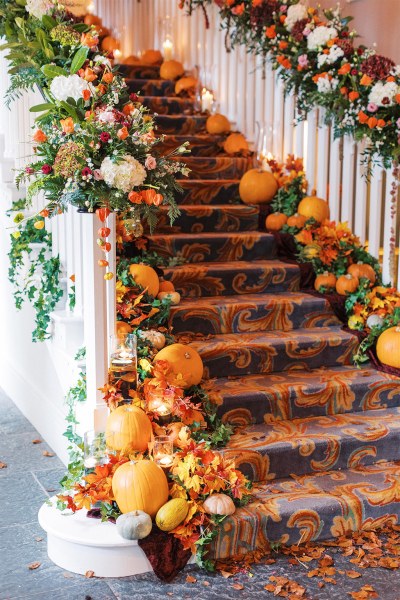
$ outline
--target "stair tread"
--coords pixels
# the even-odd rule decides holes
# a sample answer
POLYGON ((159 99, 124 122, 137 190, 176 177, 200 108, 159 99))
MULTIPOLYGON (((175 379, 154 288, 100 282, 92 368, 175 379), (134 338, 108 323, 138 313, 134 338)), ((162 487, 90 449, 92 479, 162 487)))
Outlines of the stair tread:
MULTIPOLYGON (((200 234, 192 233, 174 233, 171 237, 175 240, 183 240, 188 239, 194 243, 199 243, 199 240, 217 240, 223 238, 229 240, 233 240, 238 238, 257 239, 266 239, 270 240, 275 238, 272 234, 265 232, 258 231, 228 232, 220 231, 222 232, 201 232, 200 234)), ((151 240, 164 240, 168 237, 164 234, 154 234, 148 237, 151 240)), ((215 263, 206 263, 210 265, 215 263)))
POLYGON ((294 264, 275 259, 271 259, 269 260, 258 260, 250 263, 245 261, 237 261, 233 263, 229 261, 225 262, 204 262, 199 265, 193 264, 178 265, 174 267, 169 267, 163 270, 167 274, 170 272, 178 272, 182 270, 189 270, 194 272, 199 270, 201 271, 210 270, 214 268, 218 268, 218 270, 224 270, 228 271, 232 270, 249 269, 259 269, 263 268, 269 270, 275 268, 287 268, 295 270, 299 270, 298 266, 294 264))
MULTIPOLYGON (((237 212, 254 214, 255 212, 259 213, 259 209, 256 205, 234 204, 214 204, 210 205, 188 204, 180 204, 178 209, 182 212, 185 211, 189 212, 190 211, 197 213, 207 211, 222 211, 226 210, 231 212, 233 211, 237 212)), ((165 205, 161 205, 158 209, 162 212, 169 212, 169 207, 165 205)), ((215 179, 211 181, 215 183, 215 179)), ((180 181, 180 185, 184 182, 180 181)), ((220 183, 223 180, 219 180, 220 183)), ((204 180, 200 180, 203 182, 204 180)))
POLYGON ((270 294, 266 293, 252 294, 239 294, 229 297, 213 296, 205 297, 201 299, 186 298, 182 299, 179 305, 171 307, 172 313, 187 308, 195 308, 201 305, 236 305, 242 302, 246 304, 264 304, 265 302, 277 304, 284 303, 300 302, 306 300, 313 304, 329 306, 329 302, 325 298, 312 295, 305 292, 290 292, 284 293, 270 294))

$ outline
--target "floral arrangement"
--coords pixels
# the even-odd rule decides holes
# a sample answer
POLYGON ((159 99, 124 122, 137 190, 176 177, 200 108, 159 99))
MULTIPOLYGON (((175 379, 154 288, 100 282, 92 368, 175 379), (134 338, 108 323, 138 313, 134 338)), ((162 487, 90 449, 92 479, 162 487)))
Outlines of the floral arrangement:
POLYGON ((339 8, 322 12, 295 0, 180 0, 179 5, 190 13, 198 6, 205 11, 207 6, 215 4, 219 7, 222 27, 226 29, 232 45, 243 44, 252 52, 272 61, 274 67, 285 82, 287 91, 296 92, 300 118, 305 118, 307 112, 317 105, 325 108, 327 120, 332 122, 336 137, 351 134, 358 140, 365 140, 365 158, 373 157, 387 167, 399 156, 400 116, 400 68, 391 60, 364 46, 357 46, 355 42, 356 34, 349 29, 350 17, 343 18, 339 8))

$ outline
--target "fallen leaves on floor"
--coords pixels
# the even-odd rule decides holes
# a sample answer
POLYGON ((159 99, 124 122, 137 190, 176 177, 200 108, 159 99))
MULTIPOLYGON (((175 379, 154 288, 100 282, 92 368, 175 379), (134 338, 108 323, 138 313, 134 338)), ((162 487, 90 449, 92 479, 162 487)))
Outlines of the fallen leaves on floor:
POLYGON ((34 439, 33 441, 32 439, 32 444, 36 444, 34 445, 42 443, 42 440, 40 439, 34 439))
POLYGON ((303 586, 299 584, 295 581, 281 576, 273 576, 268 577, 271 583, 264 586, 264 589, 274 594, 274 596, 283 597, 289 598, 291 600, 295 600, 299 598, 305 598, 306 590, 303 586))
POLYGON ((236 590, 243 590, 244 588, 244 586, 242 584, 238 583, 233 583, 231 587, 236 590))
POLYGON ((186 583, 191 583, 193 584, 197 582, 197 579, 194 577, 190 575, 187 575, 186 579, 186 583))
POLYGON ((93 578, 95 574, 94 572, 95 571, 90 570, 86 571, 85 576, 87 578, 93 578))
POLYGON ((40 568, 41 562, 34 562, 28 565, 29 570, 34 570, 38 568, 39 566, 40 568))
POLYGON ((45 450, 42 452, 43 456, 48 457, 54 457, 54 453, 53 453, 49 451, 45 450))
POLYGON ((3 462, 0 461, 0 469, 2 469, 7 468, 7 464, 3 462))
POLYGON ((348 592, 349 595, 355 600, 371 600, 379 597, 378 593, 375 591, 373 587, 369 585, 364 585, 359 591, 355 592, 348 592))

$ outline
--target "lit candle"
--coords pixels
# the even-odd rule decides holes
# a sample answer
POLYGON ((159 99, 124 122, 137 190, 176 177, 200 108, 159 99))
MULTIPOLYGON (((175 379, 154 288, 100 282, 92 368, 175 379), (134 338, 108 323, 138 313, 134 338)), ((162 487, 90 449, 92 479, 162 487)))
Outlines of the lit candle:
POLYGON ((272 170, 270 166, 268 161, 274 160, 273 159, 273 155, 269 152, 268 151, 267 155, 261 154, 260 156, 261 168, 263 171, 272 172, 272 170))
POLYGON ((155 456, 155 462, 160 466, 164 468, 169 467, 172 465, 173 459, 172 457, 168 455, 164 455, 160 453, 155 456))
POLYGON ((113 53, 114 55, 114 59, 116 63, 119 63, 122 55, 121 51, 119 49, 115 49, 113 53))
POLYGON ((211 112, 212 106, 213 106, 214 98, 213 93, 208 90, 205 88, 203 88, 201 96, 201 104, 202 112, 207 112, 205 111, 211 112))
POLYGON ((98 463, 97 459, 93 456, 92 456, 84 459, 84 467, 87 469, 91 469, 96 467, 98 463))
POLYGON ((154 440, 153 456, 156 463, 163 468, 168 468, 172 465, 173 461, 173 442, 169 436, 157 436, 154 440))
POLYGON ((94 2, 90 2, 88 6, 87 7, 87 13, 90 14, 94 14, 95 9, 95 5, 94 2))
POLYGON ((173 57, 173 50, 174 48, 172 40, 168 39, 166 39, 163 44, 163 48, 164 60, 167 61, 172 59, 173 57))

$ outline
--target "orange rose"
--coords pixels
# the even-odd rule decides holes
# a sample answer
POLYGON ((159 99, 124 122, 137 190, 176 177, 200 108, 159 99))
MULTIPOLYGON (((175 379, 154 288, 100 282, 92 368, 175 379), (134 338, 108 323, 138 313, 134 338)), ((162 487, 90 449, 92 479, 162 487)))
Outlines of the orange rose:
POLYGON ((96 78, 97 80, 97 76, 91 68, 87 67, 84 72, 84 79, 89 82, 93 82, 96 78))
POLYGON ((361 77, 360 84, 364 86, 368 86, 371 85, 372 81, 371 77, 370 77, 365 74, 361 77))
POLYGON ((47 141, 47 136, 41 129, 37 130, 33 136, 33 140, 38 143, 42 143, 47 141))
POLYGON ((110 72, 105 72, 102 78, 102 82, 103 81, 108 84, 112 83, 113 79, 114 79, 114 75, 110 72))
POLYGON ((344 75, 349 73, 351 69, 351 67, 350 63, 346 63, 342 65, 338 71, 339 76, 340 75, 344 75))
POLYGON ((134 110, 134 106, 132 103, 128 103, 123 107, 122 111, 124 115, 129 116, 132 112, 134 110))
POLYGON ((269 26, 271 27, 266 28, 265 35, 270 39, 274 39, 276 36, 276 29, 275 25, 269 26))
POLYGON ((141 204, 142 202, 142 198, 140 194, 136 192, 133 191, 128 194, 128 198, 131 203, 137 204, 141 204))
POLYGON ((97 89, 97 93, 101 96, 105 94, 107 90, 106 86, 102 84, 99 84, 96 89, 97 89))
POLYGON ((264 0, 252 0, 252 5, 253 7, 257 7, 262 5, 264 0))
POLYGON ((62 131, 66 134, 72 134, 74 131, 74 122, 72 118, 68 116, 68 118, 59 120, 62 128, 62 131))
POLYGON ((90 48, 91 48, 98 45, 99 39, 89 33, 82 33, 81 40, 81 44, 90 48))
POLYGON ((351 91, 349 94, 349 100, 352 102, 359 98, 359 93, 356 91, 351 91))
POLYGON ((283 50, 287 48, 288 46, 288 42, 281 40, 279 43, 279 49, 283 50))
POLYGON ((400 104, 400 93, 398 94, 396 94, 395 99, 396 103, 400 104))
POLYGON ((150 188, 151 189, 143 190, 140 194, 147 205, 152 205, 159 206, 163 200, 163 196, 161 194, 157 194, 154 189, 150 188))
POLYGON ((340 93, 343 95, 347 95, 348 92, 348 88, 344 86, 340 88, 340 93))
POLYGON ((286 20, 286 15, 281 15, 279 19, 281 24, 284 24, 286 20))
POLYGON ((243 14, 245 9, 244 3, 241 3, 241 4, 237 6, 232 9, 232 13, 239 16, 243 14))
POLYGON ((90 90, 86 89, 82 91, 82 96, 85 102, 89 100, 91 96, 90 90))
POLYGON ((388 82, 393 82, 395 81, 395 77, 393 76, 388 76, 386 80, 388 82))
POLYGON ((117 136, 120 140, 124 140, 128 137, 129 133, 127 127, 123 126, 122 128, 118 130, 117 135, 117 136))
POLYGON ((382 128, 383 128, 386 124, 385 120, 381 119, 378 119, 377 126, 377 127, 382 128))
POLYGON ((369 117, 362 111, 361 110, 358 114, 358 119, 361 124, 363 124, 367 123, 369 117))
POLYGON ((376 127, 378 123, 378 122, 377 118, 373 117, 370 117, 367 122, 369 128, 372 129, 376 127))

